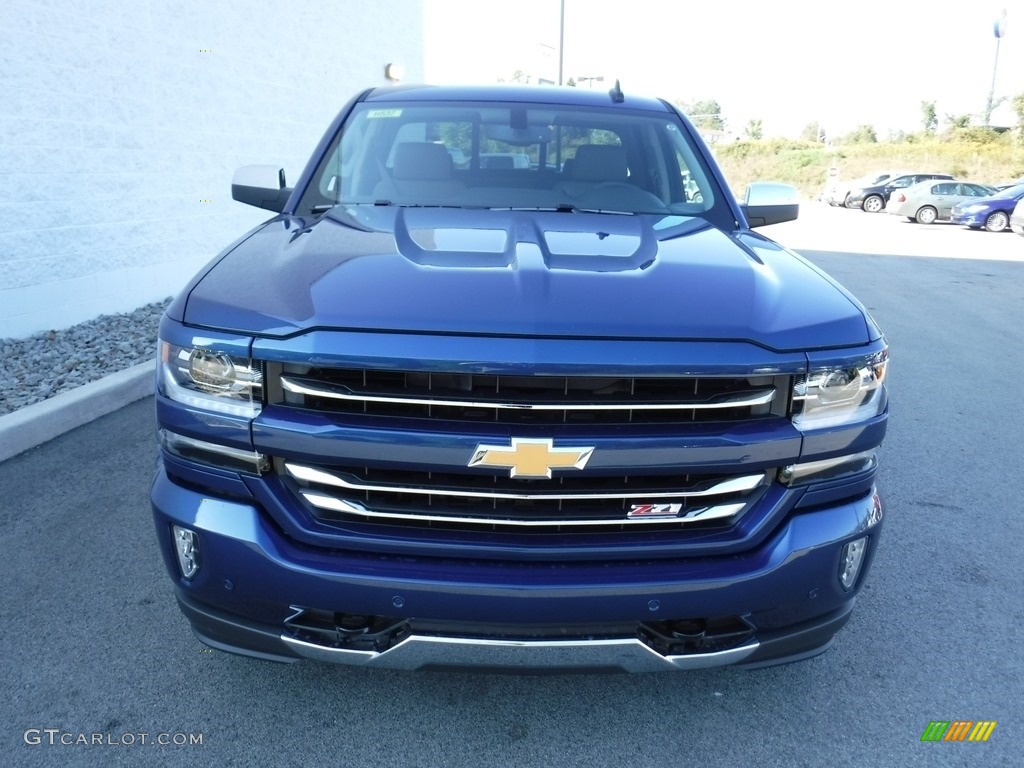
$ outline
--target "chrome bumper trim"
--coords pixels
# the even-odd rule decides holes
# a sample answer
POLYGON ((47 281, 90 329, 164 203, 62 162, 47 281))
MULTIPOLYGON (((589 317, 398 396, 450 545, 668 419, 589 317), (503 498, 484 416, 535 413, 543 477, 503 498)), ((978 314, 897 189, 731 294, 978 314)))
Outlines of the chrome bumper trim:
POLYGON ((282 641, 299 657, 322 662, 391 669, 414 670, 428 666, 557 669, 618 668, 630 673, 704 669, 737 664, 752 655, 760 645, 756 641, 725 651, 673 656, 663 656, 636 638, 556 641, 523 641, 412 635, 384 652, 364 651, 322 646, 282 634, 282 641))

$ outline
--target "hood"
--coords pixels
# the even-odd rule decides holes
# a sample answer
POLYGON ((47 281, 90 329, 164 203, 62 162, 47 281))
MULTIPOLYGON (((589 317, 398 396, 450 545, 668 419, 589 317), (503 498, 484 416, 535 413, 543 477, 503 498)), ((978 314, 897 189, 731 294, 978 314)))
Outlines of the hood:
POLYGON ((314 221, 290 216, 272 220, 230 250, 192 287, 183 318, 187 324, 259 336, 285 336, 316 328, 421 333, 535 337, 749 341, 777 351, 860 345, 871 340, 863 308, 845 291, 800 258, 755 233, 723 233, 697 218, 586 213, 361 206, 336 209, 314 221))

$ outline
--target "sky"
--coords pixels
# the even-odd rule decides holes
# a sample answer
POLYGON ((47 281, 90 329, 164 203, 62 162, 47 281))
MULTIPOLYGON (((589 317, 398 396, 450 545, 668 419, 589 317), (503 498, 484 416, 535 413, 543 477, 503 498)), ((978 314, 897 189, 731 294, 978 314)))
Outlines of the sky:
MULTIPOLYGON (((582 81, 581 87, 609 88, 617 77, 625 90, 686 102, 713 99, 719 103, 729 131, 741 134, 749 119, 761 120, 765 136, 797 136, 808 123, 818 121, 831 135, 841 135, 863 124, 873 125, 881 139, 893 130, 914 131, 922 129, 921 101, 935 101, 938 116, 982 113, 992 84, 997 41, 992 28, 1002 9, 1007 11, 1005 31, 999 43, 995 96, 1024 95, 1024 4, 1018 0, 900 0, 878 3, 851 3, 802 0, 640 0, 565 0, 563 78, 605 77, 603 82, 582 81)), ((510 80, 516 71, 557 81, 560 0, 425 0, 425 80, 435 83, 483 83, 510 80)), ((1016 122, 1008 100, 994 115, 993 124, 1016 122)))

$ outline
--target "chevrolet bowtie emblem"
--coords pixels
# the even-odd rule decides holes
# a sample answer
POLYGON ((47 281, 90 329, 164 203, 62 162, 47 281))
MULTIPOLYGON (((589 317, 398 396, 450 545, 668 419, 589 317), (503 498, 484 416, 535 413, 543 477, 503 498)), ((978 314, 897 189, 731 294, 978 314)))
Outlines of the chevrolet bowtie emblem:
POLYGON ((487 467, 506 468, 510 470, 510 477, 535 478, 552 478, 552 469, 583 469, 593 453, 594 447, 554 447, 552 439, 536 439, 512 438, 510 446, 479 444, 468 464, 469 467, 487 467))

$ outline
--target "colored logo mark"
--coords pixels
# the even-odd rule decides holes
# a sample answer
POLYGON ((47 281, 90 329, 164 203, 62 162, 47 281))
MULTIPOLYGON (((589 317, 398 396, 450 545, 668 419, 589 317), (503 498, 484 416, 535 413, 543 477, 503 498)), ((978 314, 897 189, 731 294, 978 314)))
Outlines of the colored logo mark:
POLYGON ((931 721, 919 740, 932 742, 943 741, 970 741, 979 742, 988 741, 998 721, 931 721))

